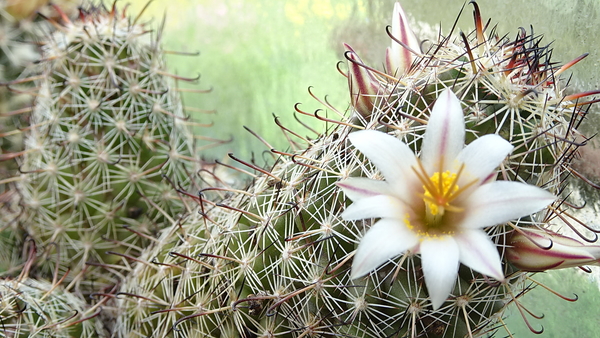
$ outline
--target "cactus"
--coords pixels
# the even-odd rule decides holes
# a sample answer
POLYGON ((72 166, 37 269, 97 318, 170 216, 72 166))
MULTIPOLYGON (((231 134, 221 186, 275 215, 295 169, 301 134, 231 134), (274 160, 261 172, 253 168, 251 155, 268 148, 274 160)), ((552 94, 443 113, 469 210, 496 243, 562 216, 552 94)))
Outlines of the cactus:
MULTIPOLYGON (((5 274, 15 273, 24 262, 19 249, 22 245, 25 236, 17 221, 22 209, 19 205, 20 199, 14 185, 15 175, 18 169, 14 159, 20 155, 23 150, 21 128, 26 129, 31 103, 31 96, 23 92, 26 86, 19 86, 20 77, 28 66, 32 65, 35 60, 39 59, 39 50, 35 44, 38 35, 46 25, 43 21, 35 20, 33 13, 20 6, 30 4, 0 1, 0 34, 2 38, 0 44, 0 214, 0 261, 0 273, 5 274)), ((35 6, 28 9, 34 12, 35 6)))
POLYGON ((408 253, 372 274, 365 280, 351 280, 349 265, 353 251, 371 222, 345 222, 340 215, 346 205, 343 193, 333 184, 340 179, 361 174, 367 177, 379 177, 377 170, 368 164, 347 142, 347 135, 353 128, 343 124, 331 133, 312 141, 310 149, 278 158, 272 170, 256 177, 251 188, 215 205, 202 201, 198 213, 193 213, 162 234, 155 247, 140 257, 140 262, 124 282, 120 294, 120 311, 114 337, 124 337, 133 332, 139 337, 150 336, 254 337, 340 335, 352 337, 417 336, 424 334, 434 337, 485 333, 488 325, 499 319, 506 305, 516 300, 527 286, 522 274, 509 275, 505 283, 494 283, 485 277, 466 268, 461 268, 452 299, 437 311, 431 311, 418 255, 408 253))
POLYGON ((200 164, 195 158, 195 140, 174 84, 174 79, 192 80, 171 75, 166 71, 161 41, 161 30, 153 34, 138 18, 132 19, 114 5, 110 8, 92 5, 80 10, 79 18, 71 20, 64 15, 57 31, 44 38, 42 59, 38 64, 37 75, 30 78, 34 82, 36 99, 31 118, 31 126, 26 134, 24 155, 19 159, 21 174, 17 183, 24 205, 22 222, 41 253, 34 274, 47 277, 55 274, 55 264, 71 288, 85 293, 115 284, 125 268, 121 264, 125 257, 136 256, 144 245, 144 237, 152 237, 163 225, 164 213, 176 217, 183 208, 183 203, 175 190, 177 186, 193 189, 195 174, 200 164))
POLYGON ((83 300, 48 281, 25 278, 21 280, 0 280, 0 290, 1 302, 0 315, 2 319, 2 328, 0 332, 0 337, 13 337, 17 338, 34 337, 51 337, 55 338, 84 337, 105 337, 105 331, 102 323, 98 317, 100 306, 88 307, 83 300))
MULTIPOLYGON (((529 272, 596 261, 596 248, 546 230, 559 218, 584 240, 595 231, 570 215, 566 177, 579 174, 569 165, 578 148, 588 139, 576 130, 592 101, 579 101, 595 92, 566 95, 561 74, 584 57, 559 67, 549 59, 552 50, 541 46, 539 37, 520 31, 515 40, 500 37, 483 25, 477 4, 473 2, 476 28, 470 34, 452 32, 423 51, 398 3, 395 10, 384 70, 366 66, 355 51, 347 45, 348 79, 351 107, 345 114, 323 101, 321 102, 337 119, 296 109, 297 114, 324 122, 322 134, 310 128, 298 132, 275 121, 290 142, 290 150, 277 150, 259 136, 269 151, 274 163, 265 168, 230 154, 242 166, 223 165, 236 173, 250 176, 251 184, 244 190, 201 176, 212 185, 197 192, 201 188, 194 178, 200 163, 193 159, 196 144, 170 79, 177 78, 164 70, 159 31, 154 39, 138 18, 132 20, 115 7, 91 6, 46 37, 34 82, 36 101, 25 133, 25 149, 19 159, 20 175, 14 179, 22 196, 19 202, 13 192, 0 194, 3 226, 23 225, 31 239, 15 252, 15 237, 0 235, 2 268, 17 278, 1 280, 3 336, 104 336, 108 331, 113 337, 492 337, 503 324, 504 309, 514 303, 521 314, 529 312, 518 302, 537 283, 529 272), (422 242, 385 255, 357 270, 378 224, 390 218, 389 201, 361 210, 360 195, 397 196, 390 168, 356 139, 367 134, 399 144, 408 156, 397 160, 398 153, 384 157, 418 179, 406 185, 421 204, 412 214, 427 210, 413 235, 449 234, 445 229, 429 230, 448 212, 457 216, 448 224, 453 232, 470 230, 458 225, 474 190, 503 180, 507 185, 529 187, 541 201, 485 228, 481 233, 494 249, 483 256, 494 267, 484 267, 470 256, 456 258, 457 270, 435 282, 422 242), (459 154, 441 152, 440 169, 429 173, 427 155, 437 115, 445 109, 460 117, 449 124, 453 131, 466 129, 466 143, 470 146, 485 139, 507 149, 489 152, 502 155, 515 149, 491 174, 463 186, 466 165, 459 154), (580 257, 564 264, 543 260, 557 251, 561 256, 577 251, 580 257), (464 163, 459 169, 442 170, 448 153, 464 163), (543 208, 554 198, 540 188, 548 190, 559 199, 540 212, 506 222, 543 208), (79 296, 90 293, 98 301, 91 307, 79 296), (111 311, 100 313, 100 307, 112 298, 111 311), (568 243, 551 250, 553 241, 568 243)), ((417 223, 402 214, 404 225, 411 232, 417 223)), ((390 239, 377 236, 388 247, 390 239)))
MULTIPOLYGON (((528 181, 540 186, 547 186, 552 192, 557 192, 565 172, 571 170, 568 163, 584 137, 576 129, 585 114, 582 108, 587 102, 573 102, 596 92, 565 95, 565 80, 560 77, 568 68, 585 58, 585 54, 562 66, 555 65, 550 59, 552 50, 542 42, 542 37, 521 29, 514 40, 499 36, 493 28, 485 32, 478 5, 474 3, 475 30, 468 34, 460 33, 441 38, 441 42, 431 44, 428 51, 421 53, 409 37, 401 43, 410 48, 410 61, 416 59, 408 69, 379 71, 365 66, 350 47, 347 54, 350 67, 358 67, 364 74, 349 74, 349 78, 355 81, 358 76, 377 90, 361 94, 361 101, 380 101, 378 108, 393 111, 397 106, 398 96, 411 91, 422 92, 424 96, 433 94, 439 86, 450 87, 465 104, 467 125, 477 135, 489 133, 499 134, 516 147, 510 158, 510 179, 528 181), (550 177, 556 181, 550 182, 550 177)), ((418 94, 411 104, 420 105, 418 94)), ((372 112, 358 109, 361 114, 367 115, 372 112)), ((399 44, 393 36, 392 47, 399 44)), ((401 52, 395 58, 406 57, 401 52)), ((426 117, 416 115, 415 119, 426 117)))
POLYGON ((7 11, 7 5, 3 0, 0 4, 0 35, 3 39, 0 43, 0 85, 0 192, 7 190, 4 180, 11 176, 15 168, 6 161, 11 158, 10 154, 19 152, 20 134, 14 130, 23 126, 20 125, 25 123, 25 119, 18 119, 21 115, 19 109, 23 108, 29 104, 30 98, 26 95, 18 95, 10 92, 6 84, 17 79, 27 65, 39 58, 38 52, 32 42, 36 26, 33 21, 28 19, 18 20, 7 11))
MULTIPOLYGON (((503 323, 504 310, 513 302, 523 314, 519 299, 536 283, 529 274, 505 262, 503 266, 503 279, 498 282, 462 265, 449 296, 440 306, 433 303, 425 281, 420 254, 409 250, 384 264, 363 278, 351 278, 351 264, 356 247, 374 220, 346 221, 342 214, 349 204, 336 183, 353 176, 383 180, 382 172, 347 141, 353 131, 364 129, 378 130, 399 138, 415 153, 420 153, 424 133, 435 99, 444 88, 452 88, 461 100, 467 128, 467 143, 491 133, 504 137, 515 149, 497 172, 502 179, 536 184, 563 198, 564 179, 572 172, 569 163, 578 145, 577 125, 585 115, 587 102, 573 101, 590 93, 566 96, 559 75, 578 60, 561 67, 549 62, 550 49, 540 47, 538 38, 521 32, 514 41, 498 37, 493 30, 485 37, 478 6, 474 2, 476 29, 470 34, 452 34, 441 39, 425 52, 412 48, 410 60, 391 60, 387 65, 410 65, 409 67, 379 71, 362 63, 356 53, 348 46, 349 80, 352 106, 348 117, 323 101, 326 108, 338 115, 339 121, 297 110, 298 114, 312 116, 327 123, 324 133, 311 138, 278 124, 291 140, 289 151, 277 151, 263 140, 273 156, 274 165, 266 169, 229 155, 248 168, 238 170, 252 176, 252 184, 244 191, 229 189, 231 196, 218 203, 207 201, 201 193, 196 199, 198 207, 163 231, 152 247, 143 253, 121 287, 114 337, 178 336, 225 337, 299 337, 328 336, 369 337, 444 337, 493 335, 503 323)), ((487 228, 487 233, 501 249, 509 232, 531 226, 548 227, 550 221, 563 213, 568 206, 555 203, 538 214, 487 228)), ((394 17, 404 20, 398 5, 394 17)), ((392 48, 388 52, 388 59, 396 57, 392 48)), ((410 41, 402 41, 410 48, 410 41)))

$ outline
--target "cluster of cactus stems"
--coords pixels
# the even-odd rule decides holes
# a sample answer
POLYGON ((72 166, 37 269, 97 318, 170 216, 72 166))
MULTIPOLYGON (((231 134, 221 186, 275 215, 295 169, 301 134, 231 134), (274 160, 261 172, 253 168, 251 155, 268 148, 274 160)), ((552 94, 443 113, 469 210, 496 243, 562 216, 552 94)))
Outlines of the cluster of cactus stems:
POLYGON ((18 224, 27 238, 19 257, 1 257, 6 278, 0 282, 2 300, 0 336, 211 337, 470 337, 512 334, 503 322, 505 308, 515 305, 532 332, 539 332, 529 321, 538 316, 519 301, 537 283, 530 272, 598 263, 600 247, 592 245, 599 231, 574 218, 566 190, 569 176, 581 176, 569 163, 588 139, 577 130, 597 92, 567 95, 561 74, 585 56, 561 66, 550 60, 551 50, 536 36, 521 29, 513 40, 483 23, 477 4, 473 2, 475 29, 468 34, 451 31, 426 47, 413 33, 399 4, 394 8, 385 68, 380 70, 365 64, 350 46, 345 46, 351 107, 345 113, 312 94, 334 118, 296 108, 298 116, 323 122, 322 133, 305 125, 299 130, 277 124, 289 142, 289 149, 277 150, 257 134, 273 158, 268 168, 228 154, 237 165, 220 164, 237 176, 248 176, 246 189, 217 178, 200 181, 196 173, 201 167, 188 121, 165 67, 158 33, 154 38, 144 25, 115 9, 92 6, 76 19, 64 17, 54 33, 47 35, 38 67, 30 71, 35 101, 24 137, 24 149, 17 158, 19 173, 14 179, 20 199, 15 218, 1 224, 18 224), (441 305, 435 303, 428 288, 420 252, 408 249, 362 277, 351 273, 356 250, 376 219, 350 220, 342 215, 351 203, 339 183, 352 177, 386 180, 379 168, 350 142, 352 132, 371 129, 396 137, 419 156, 435 101, 450 89, 459 98, 465 121, 467 144, 489 134, 499 135, 515 148, 494 173, 498 180, 514 181, 541 187, 558 198, 538 213, 484 229, 500 252, 504 279, 498 281, 461 264, 451 292, 441 305), (578 240, 551 231, 559 222, 580 236, 578 240))
POLYGON ((7 87, 14 92, 22 84, 26 93, 34 97, 33 104, 27 111, 28 126, 16 129, 4 136, 20 135, 23 140, 23 149, 4 152, 1 160, 17 163, 18 168, 11 178, 2 181, 15 187, 3 194, 2 227, 9 238, 3 249, 2 266, 7 291, 2 316, 5 336, 59 336, 54 331, 64 327, 63 336, 88 336, 105 335, 105 330, 99 330, 91 323, 82 328, 79 323, 96 316, 106 298, 101 293, 114 291, 129 264, 124 257, 136 257, 154 236, 182 212, 184 203, 174 187, 199 190, 195 177, 202 164, 196 155, 197 138, 191 132, 194 123, 186 114, 175 81, 196 81, 168 73, 161 44, 162 27, 154 31, 138 17, 131 17, 117 9, 116 3, 111 6, 88 4, 73 18, 56 6, 57 19, 47 18, 48 29, 41 38, 39 60, 25 70, 17 80, 9 82, 7 87), (57 298, 42 308, 34 308, 34 299, 57 298), (80 303, 69 304, 69 297, 80 297, 80 303), (27 299, 18 297, 20 293, 32 294, 27 299))
POLYGON ((25 148, 19 162, 20 179, 18 185, 24 207, 23 220, 27 234, 43 254, 37 264, 49 277, 54 273, 65 274, 79 286, 81 281, 92 282, 91 270, 98 270, 98 278, 119 274, 120 256, 143 247, 143 235, 151 236, 162 227, 163 214, 177 216, 183 206, 172 184, 187 186, 198 169, 198 161, 193 159, 195 142, 173 85, 164 65, 163 52, 160 46, 160 32, 154 36, 144 25, 119 12, 114 5, 110 10, 100 6, 81 11, 80 17, 74 20, 63 18, 64 24, 48 37, 42 48, 42 58, 32 73, 40 74, 29 78, 34 82, 35 100, 30 119, 31 126, 25 136, 25 148), (105 266, 111 273, 103 269, 92 269, 94 265, 105 266))

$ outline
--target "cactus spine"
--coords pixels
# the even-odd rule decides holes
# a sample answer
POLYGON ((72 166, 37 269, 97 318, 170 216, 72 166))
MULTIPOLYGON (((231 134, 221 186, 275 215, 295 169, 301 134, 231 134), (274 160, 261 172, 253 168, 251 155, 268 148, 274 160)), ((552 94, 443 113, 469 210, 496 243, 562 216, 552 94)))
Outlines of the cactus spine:
MULTIPOLYGON (((350 133, 367 128, 394 135, 419 155, 435 97, 449 87, 460 97, 467 125, 467 143, 491 132, 502 136, 516 148, 495 174, 503 179, 539 184, 564 200, 565 178, 573 171, 569 164, 583 136, 576 130, 589 102, 576 102, 590 93, 564 95, 560 74, 582 58, 559 68, 549 60, 550 51, 533 36, 521 31, 515 40, 501 38, 484 28, 475 2, 475 28, 471 34, 449 34, 423 52, 414 37, 404 40, 398 36, 407 29, 403 12, 394 10, 393 38, 383 72, 364 65, 354 50, 347 46, 348 76, 352 104, 348 116, 322 101, 338 120, 297 110, 298 114, 326 122, 323 133, 307 137, 278 123, 290 141, 290 150, 276 150, 263 140, 275 163, 266 169, 229 155, 246 168, 231 168, 252 178, 247 190, 220 186, 203 189, 191 184, 185 194, 196 206, 184 205, 163 175, 176 184, 188 181, 197 168, 193 142, 180 106, 166 80, 158 42, 139 42, 148 34, 143 26, 112 9, 94 7, 52 35, 45 47, 36 86, 38 91, 21 165, 19 188, 26 204, 23 222, 37 245, 28 247, 32 255, 38 247, 44 252, 40 270, 31 270, 29 259, 24 271, 55 278, 51 284, 24 277, 10 281, 3 299, 10 301, 22 294, 34 294, 33 302, 53 295, 66 301, 50 303, 56 316, 27 315, 34 328, 57 329, 56 335, 92 335, 104 329, 91 321, 98 307, 84 308, 83 301, 69 298, 70 288, 87 294, 95 283, 99 294, 119 291, 101 299, 116 298, 114 322, 108 320, 112 337, 315 337, 320 336, 381 337, 395 336, 420 337, 493 336, 508 305, 514 303, 523 314, 519 300, 535 282, 527 271, 521 271, 504 259, 504 281, 498 282, 461 265, 453 290, 440 308, 434 306, 425 282, 420 253, 409 250, 361 278, 351 279, 351 264, 355 250, 375 220, 346 221, 341 214, 351 204, 335 183, 350 177, 385 179, 377 167, 348 141, 350 133), (90 316, 64 318, 63 302, 90 316), (114 273, 108 276, 86 271, 98 265, 114 273), (205 197, 216 189, 224 193, 219 202, 205 197), (65 291, 57 286, 58 275, 68 281, 65 291), (138 258, 142 238, 150 243, 138 258)), ((502 252, 508 234, 532 226, 548 228, 556 217, 576 231, 581 227, 569 219, 568 204, 561 201, 534 215, 485 230, 502 252)), ((16 321, 22 307, 12 302, 3 318, 16 321)), ((25 331, 11 321, 10 327, 25 331)))
POLYGON ((54 274, 55 263, 77 291, 89 292, 94 283, 96 289, 115 284, 125 268, 121 266, 124 257, 135 256, 144 245, 143 236, 150 237, 161 228, 165 213, 176 217, 184 206, 172 185, 189 186, 200 162, 195 160, 195 142, 173 83, 173 76, 166 71, 163 54, 160 44, 161 31, 155 35, 143 24, 119 11, 114 3, 112 8, 93 6, 81 10, 79 18, 72 20, 63 17, 64 23, 56 32, 46 37, 37 76, 33 77, 36 88, 36 100, 31 119, 31 127, 25 138, 25 154, 21 159, 19 187, 25 206, 23 223, 42 254, 38 264, 41 270, 37 272, 48 277, 54 274))
MULTIPOLYGON (((539 49, 539 39, 521 32, 514 41, 498 38, 493 30, 485 37, 478 8, 474 3, 476 30, 468 35, 452 35, 436 43, 425 53, 415 50, 410 62, 391 62, 387 64, 409 64, 409 68, 380 71, 365 66, 352 49, 348 48, 349 79, 353 108, 349 118, 324 102, 325 107, 337 114, 341 122, 314 116, 336 125, 314 139, 282 127, 285 134, 307 144, 305 149, 292 147, 291 151, 270 150, 276 164, 266 169, 238 159, 253 171, 251 186, 245 191, 231 190, 231 196, 218 204, 197 197, 198 209, 164 231, 154 247, 144 253, 136 267, 124 283, 120 297, 120 311, 114 336, 123 337, 134 331, 136 336, 269 337, 304 337, 338 335, 353 337, 420 336, 438 337, 483 336, 493 333, 508 304, 515 303, 530 289, 530 275, 505 264, 506 281, 498 284, 462 265, 451 297, 439 309, 432 312, 418 255, 408 252, 362 279, 350 280, 350 262, 355 248, 372 221, 345 222, 340 215, 348 203, 334 182, 353 176, 382 179, 378 170, 346 141, 350 132, 362 129, 380 130, 396 136, 418 153, 431 106, 441 89, 453 87, 462 101, 470 141, 486 133, 496 133, 507 139, 516 149, 499 172, 505 179, 531 182, 559 195, 569 171, 569 161, 578 145, 576 127, 585 114, 585 103, 574 103, 575 96, 564 96, 559 75, 573 63, 558 68, 548 61, 549 49, 539 49)), ((488 229, 489 234, 500 247, 510 229, 528 225, 547 226, 546 222, 560 212, 556 206, 550 206, 544 213, 488 229)), ((296 109, 302 115, 313 115, 296 109)))
POLYGON ((0 311, 2 318, 2 330, 0 330, 0 337, 45 337, 67 338, 72 337, 99 337, 105 334, 102 322, 97 317, 100 311, 100 306, 88 307, 83 299, 48 281, 25 278, 21 280, 0 280, 0 294, 2 301, 0 311))

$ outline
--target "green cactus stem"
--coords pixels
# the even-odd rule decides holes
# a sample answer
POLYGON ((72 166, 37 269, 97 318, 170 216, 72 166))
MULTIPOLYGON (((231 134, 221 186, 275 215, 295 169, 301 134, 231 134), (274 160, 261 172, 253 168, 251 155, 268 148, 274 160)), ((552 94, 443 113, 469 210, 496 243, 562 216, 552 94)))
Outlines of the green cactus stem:
MULTIPOLYGON (((112 337, 306 337, 329 336, 364 337, 490 337, 503 325, 504 310, 513 303, 521 313, 529 312, 518 301, 536 283, 529 274, 503 263, 505 281, 497 282, 464 266, 460 267, 454 288, 444 303, 434 311, 424 280, 419 253, 408 251, 384 264, 363 278, 350 279, 350 267, 356 247, 375 220, 345 221, 341 215, 349 203, 335 183, 350 177, 384 178, 377 168, 349 143, 348 134, 365 129, 378 130, 397 137, 416 153, 420 152, 423 135, 435 98, 446 88, 453 88, 461 99, 467 125, 467 143, 488 133, 498 133, 517 148, 496 173, 500 179, 534 183, 558 195, 562 193, 564 179, 570 172, 569 162, 575 149, 582 144, 575 142, 577 125, 585 115, 587 105, 566 98, 557 76, 567 68, 543 61, 549 56, 549 49, 539 50, 537 38, 520 34, 515 41, 498 38, 494 31, 485 38, 477 9, 475 31, 467 35, 454 33, 434 43, 432 48, 417 56, 405 73, 392 75, 363 65, 358 57, 347 54, 353 78, 349 81, 353 104, 349 116, 322 101, 329 115, 319 111, 311 114, 296 107, 296 113, 323 121, 323 133, 304 137, 313 130, 295 130, 277 123, 290 142, 290 150, 275 150, 262 138, 275 164, 265 168, 230 154, 245 169, 231 168, 250 176, 253 183, 245 190, 219 187, 230 194, 220 202, 208 201, 203 194, 188 193, 197 203, 197 208, 174 222, 139 258, 117 294, 119 312, 112 337), (355 92, 352 86, 371 88, 375 80, 378 90, 355 92)), ((515 228, 534 225, 544 227, 568 206, 555 204, 540 213, 486 229, 488 234, 501 249, 507 232, 515 228)))
POLYGON ((36 98, 29 128, 26 133, 24 154, 19 160, 21 173, 18 179, 18 188, 22 196, 24 210, 21 220, 28 234, 35 242, 40 253, 35 274, 46 276, 54 275, 56 264, 68 287, 85 293, 115 284, 128 270, 125 257, 134 257, 147 245, 147 241, 164 226, 165 214, 175 217, 184 210, 184 204, 175 188, 198 189, 196 175, 202 164, 196 158, 196 141, 191 131, 192 122, 185 113, 174 80, 195 81, 168 73, 161 44, 162 27, 154 33, 138 16, 133 18, 118 10, 115 3, 111 8, 93 5, 81 10, 78 19, 69 20, 64 14, 56 32, 46 36, 42 46, 43 54, 36 71, 40 75, 31 77, 36 98))

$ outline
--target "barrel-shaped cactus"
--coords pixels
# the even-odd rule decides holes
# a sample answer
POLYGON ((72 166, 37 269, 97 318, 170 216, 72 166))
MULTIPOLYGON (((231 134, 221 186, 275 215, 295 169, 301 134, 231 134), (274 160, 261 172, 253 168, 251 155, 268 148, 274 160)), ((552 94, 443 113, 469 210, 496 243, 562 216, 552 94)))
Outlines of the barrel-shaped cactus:
POLYGON ((277 336, 296 337, 320 334, 339 334, 354 337, 379 337, 397 334, 404 335, 454 336, 486 332, 486 327, 500 318, 507 304, 517 300, 526 287, 522 273, 505 270, 507 277, 501 283, 462 266, 449 300, 432 312, 430 293, 426 285, 419 255, 410 251, 386 264, 364 278, 352 279, 350 265, 355 250, 372 221, 347 222, 342 214, 348 203, 336 183, 353 175, 381 179, 380 171, 347 142, 352 126, 343 124, 329 134, 312 141, 309 149, 292 154, 281 154, 273 168, 256 177, 251 187, 218 204, 207 203, 201 200, 199 210, 180 221, 162 234, 155 247, 140 257, 140 262, 124 282, 119 295, 120 307, 115 336, 122 337, 134 332, 139 336, 163 336, 169 334, 185 336, 224 337, 246 336, 271 337, 277 336))
MULTIPOLYGON (((573 152, 578 147, 576 125, 585 116, 584 103, 575 103, 563 94, 559 76, 568 66, 560 67, 539 58, 549 57, 549 50, 540 50, 533 36, 519 34, 516 41, 497 38, 493 32, 486 38, 476 9, 476 28, 472 34, 451 34, 423 52, 409 41, 402 41, 404 48, 410 49, 410 59, 392 60, 386 65, 404 65, 382 71, 364 65, 350 47, 346 55, 350 63, 348 74, 352 104, 349 117, 323 102, 340 121, 296 109, 299 114, 312 116, 326 123, 323 134, 311 138, 286 126, 281 130, 294 140, 286 151, 271 149, 275 164, 265 169, 230 155, 248 168, 239 170, 252 176, 252 184, 244 191, 230 189, 230 196, 217 204, 206 200, 202 193, 196 198, 198 209, 177 221, 140 257, 118 294, 118 316, 113 336, 290 337, 343 336, 352 337, 446 337, 494 335, 509 304, 517 304, 532 284, 529 274, 507 263, 504 257, 505 234, 532 225, 544 227, 563 210, 551 201, 560 196, 573 152), (406 236, 417 239, 407 243, 406 236)), ((406 30, 404 22, 394 22, 392 32, 406 30)), ((406 20, 398 4, 394 13, 395 20, 406 20)), ((387 59, 402 56, 392 54, 399 48, 390 48, 387 59)))
POLYGON ((21 220, 40 253, 36 273, 50 276, 55 274, 54 267, 58 266, 61 275, 67 274, 66 280, 89 291, 92 283, 96 289, 117 282, 114 278, 121 275, 123 257, 136 256, 144 245, 144 237, 151 237, 163 226, 164 214, 176 217, 184 208, 176 189, 182 187, 193 189, 193 180, 200 163, 195 158, 195 141, 174 84, 174 75, 167 73, 161 42, 161 31, 153 32, 143 23, 119 11, 115 5, 111 8, 93 5, 81 10, 79 17, 71 20, 63 16, 64 21, 55 33, 46 36, 42 46, 43 55, 33 78, 36 98, 29 128, 25 136, 25 150, 20 162, 19 190, 22 195, 24 210, 21 220))

